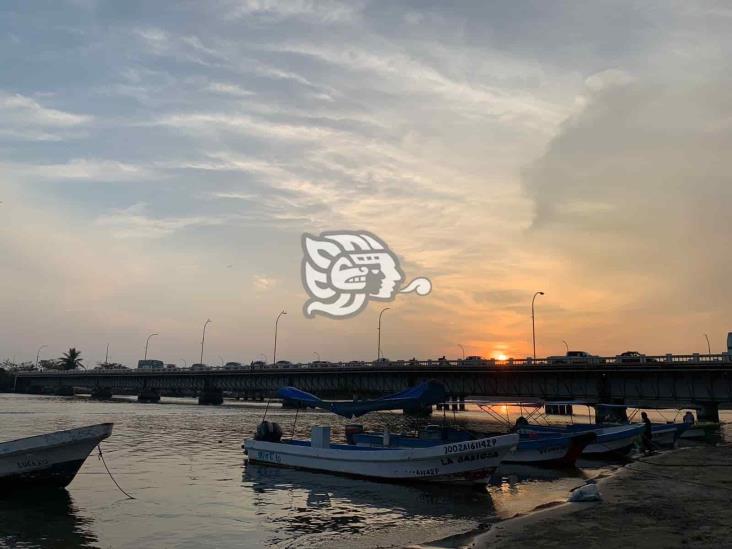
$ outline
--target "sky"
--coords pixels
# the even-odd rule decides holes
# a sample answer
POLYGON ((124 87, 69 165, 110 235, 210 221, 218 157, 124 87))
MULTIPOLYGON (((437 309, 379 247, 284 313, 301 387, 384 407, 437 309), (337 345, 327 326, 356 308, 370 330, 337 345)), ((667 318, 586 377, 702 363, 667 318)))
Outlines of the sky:
POLYGON ((272 360, 275 317, 281 310, 276 358, 293 361, 376 359, 378 301, 351 319, 305 318, 302 309, 307 297, 300 278, 302 233, 363 229, 380 237, 399 258, 407 279, 424 276, 433 281, 430 295, 399 294, 382 317, 382 351, 389 358, 459 357, 461 344, 469 355, 526 357, 532 353, 531 299, 536 290, 536 355, 563 354, 565 347, 609 356, 631 349, 652 354, 706 352, 706 333, 714 352, 725 351, 732 299, 730 244, 732 233, 732 10, 726 2, 651 1, 577 2, 214 0, 203 2, 8 1, 0 7, 0 359, 26 360, 56 357, 74 345, 90 365, 103 359, 109 343, 111 360, 135 365, 151 332, 149 357, 183 365, 199 361, 202 326, 209 317, 204 362, 272 360))

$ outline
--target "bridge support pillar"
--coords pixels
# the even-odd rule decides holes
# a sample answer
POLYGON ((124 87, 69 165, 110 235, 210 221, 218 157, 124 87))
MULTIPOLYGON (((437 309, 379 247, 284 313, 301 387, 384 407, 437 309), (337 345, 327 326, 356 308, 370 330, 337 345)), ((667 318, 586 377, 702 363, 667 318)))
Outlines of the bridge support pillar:
POLYGON ((717 403, 705 403, 700 406, 697 411, 697 417, 698 421, 713 422, 718 423, 720 422, 719 411, 719 407, 717 403))
POLYGON ((219 405, 223 403, 223 393, 221 389, 213 387, 208 387, 201 390, 198 396, 198 403, 201 405, 219 405))
POLYGON ((465 398, 464 396, 460 396, 458 400, 459 400, 459 402, 458 407, 459 411, 465 411, 465 398))
POLYGON ((139 403, 156 403, 160 401, 160 395, 157 389, 153 388, 143 388, 141 392, 139 393, 137 398, 139 403))
POLYGON ((457 397, 453 396, 450 397, 451 403, 451 408, 453 412, 459 411, 458 410, 458 408, 457 397))

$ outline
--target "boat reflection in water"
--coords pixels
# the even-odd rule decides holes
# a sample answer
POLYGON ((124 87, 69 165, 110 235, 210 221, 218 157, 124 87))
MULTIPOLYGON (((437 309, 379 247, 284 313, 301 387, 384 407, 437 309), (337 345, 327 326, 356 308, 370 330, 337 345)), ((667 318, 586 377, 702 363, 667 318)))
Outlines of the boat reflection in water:
POLYGON ((93 524, 91 519, 81 516, 69 493, 64 490, 49 490, 47 491, 31 491, 6 498, 0 498, 0 546, 7 547, 41 548, 52 547, 77 548, 98 547, 98 540, 93 531, 93 524))
POLYGON ((492 522, 495 516, 491 497, 485 489, 464 487, 458 488, 435 484, 399 484, 379 482, 320 473, 247 463, 244 471, 243 484, 254 492, 246 495, 256 507, 266 510, 268 520, 282 528, 282 539, 291 539, 296 536, 299 544, 320 546, 323 541, 338 533, 355 537, 354 544, 363 536, 369 537, 369 545, 399 545, 407 539, 422 543, 440 537, 451 530, 457 533, 492 522), (406 536, 405 528, 412 531, 406 536))

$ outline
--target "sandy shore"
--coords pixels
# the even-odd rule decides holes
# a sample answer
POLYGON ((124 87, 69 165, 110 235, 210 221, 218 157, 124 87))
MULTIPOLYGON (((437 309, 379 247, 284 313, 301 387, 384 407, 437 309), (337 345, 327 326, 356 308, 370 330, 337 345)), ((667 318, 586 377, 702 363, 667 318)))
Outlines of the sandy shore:
POLYGON ((687 448, 656 455, 628 465, 614 475, 598 482, 603 499, 601 503, 567 503, 501 522, 488 531, 461 545, 473 549, 514 549, 523 547, 560 548, 631 548, 636 547, 689 548, 728 547, 732 545, 732 446, 687 448))

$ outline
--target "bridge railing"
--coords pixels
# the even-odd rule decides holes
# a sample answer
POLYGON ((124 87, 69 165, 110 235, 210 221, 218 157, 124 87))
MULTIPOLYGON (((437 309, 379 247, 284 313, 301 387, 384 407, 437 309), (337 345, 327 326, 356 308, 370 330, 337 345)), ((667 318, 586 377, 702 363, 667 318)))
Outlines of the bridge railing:
POLYGON ((226 367, 168 368, 106 369, 102 368, 84 371, 72 370, 19 371, 15 374, 20 377, 31 376, 86 375, 157 375, 170 376, 182 373, 203 374, 210 372, 242 373, 249 372, 325 369, 404 368, 426 368, 465 367, 478 368, 483 367, 492 369, 503 367, 517 368, 554 367, 569 367, 581 369, 603 367, 626 367, 641 366, 645 368, 655 368, 682 367, 692 365, 723 365, 732 363, 732 355, 728 353, 721 354, 691 354, 687 355, 625 356, 601 357, 597 356, 579 357, 568 357, 560 356, 534 359, 530 357, 522 359, 509 358, 505 360, 489 359, 458 359, 398 360, 392 361, 383 359, 371 362, 361 361, 339 362, 298 363, 260 366, 243 365, 239 368, 226 367))

